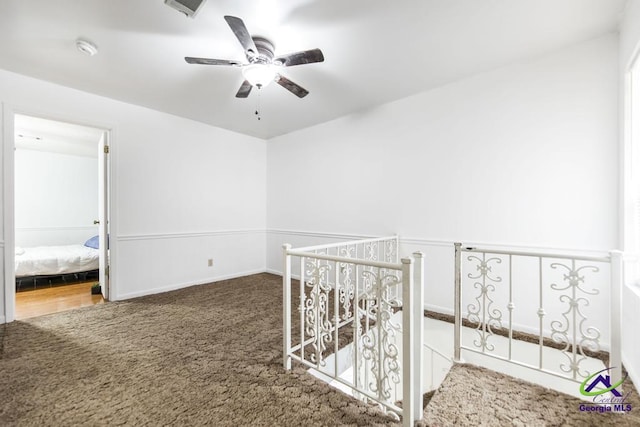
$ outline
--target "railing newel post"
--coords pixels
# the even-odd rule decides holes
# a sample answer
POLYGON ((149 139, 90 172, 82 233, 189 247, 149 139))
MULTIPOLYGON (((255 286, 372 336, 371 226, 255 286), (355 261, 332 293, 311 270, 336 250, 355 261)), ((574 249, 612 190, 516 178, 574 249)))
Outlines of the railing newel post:
POLYGON ((454 279, 454 360, 457 364, 461 362, 461 305, 461 243, 457 242, 454 245, 455 256, 454 279))
POLYGON ((624 280, 624 266, 623 253, 618 250, 610 251, 610 257, 611 261, 610 268, 611 277, 610 292, 610 353, 609 368, 616 368, 611 371, 611 383, 614 384, 620 381, 622 377, 621 344, 621 321, 622 299, 622 284, 624 280))
POLYGON ((414 321, 413 347, 414 353, 414 371, 413 378, 415 382, 414 387, 414 405, 413 416, 415 420, 421 419, 423 415, 423 411, 421 403, 424 390, 423 385, 423 372, 424 366, 423 349, 424 297, 424 254, 419 251, 412 253, 415 260, 414 275, 414 293, 412 303, 412 313, 414 321))
POLYGON ((403 345, 403 361, 402 365, 403 385, 402 413, 403 419, 403 427, 413 427, 414 421, 414 405, 418 403, 415 400, 414 367, 414 342, 413 342, 415 326, 413 316, 412 309, 415 290, 413 286, 414 276, 414 260, 410 258, 402 258, 402 290, 403 294, 402 303, 403 308, 402 313, 403 335, 402 339, 403 345))
POLYGON ((291 256, 288 251, 293 247, 289 244, 284 244, 283 247, 283 310, 283 366, 285 370, 291 370, 291 358, 289 354, 291 346, 291 256))

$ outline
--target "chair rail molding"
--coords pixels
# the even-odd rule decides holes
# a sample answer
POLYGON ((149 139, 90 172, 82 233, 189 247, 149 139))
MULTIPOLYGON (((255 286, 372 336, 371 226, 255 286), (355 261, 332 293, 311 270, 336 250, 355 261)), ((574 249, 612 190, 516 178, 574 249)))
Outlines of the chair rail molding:
POLYGON ((264 229, 233 229, 231 230, 224 230, 200 232, 185 232, 163 233, 135 234, 116 236, 117 241, 138 241, 147 240, 170 239, 192 238, 197 237, 211 237, 224 236, 237 235, 258 234, 265 233, 264 229))

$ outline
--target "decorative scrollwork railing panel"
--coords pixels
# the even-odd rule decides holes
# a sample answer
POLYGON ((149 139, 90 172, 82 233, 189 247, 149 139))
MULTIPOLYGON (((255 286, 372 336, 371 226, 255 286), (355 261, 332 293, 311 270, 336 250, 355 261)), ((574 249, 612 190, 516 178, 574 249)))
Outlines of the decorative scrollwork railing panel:
POLYGON ((468 248, 455 244, 456 275, 455 358, 460 361, 461 350, 484 354, 577 382, 582 381, 598 369, 605 367, 602 361, 607 359, 603 351, 609 346, 611 353, 608 359, 620 363, 619 326, 619 312, 610 307, 617 307, 621 284, 622 258, 618 251, 609 256, 574 256, 562 254, 468 248), (462 326, 473 328, 473 338, 470 331, 462 326), (498 348, 504 348, 504 354, 499 354, 498 348))
POLYGON ((306 323, 305 336, 310 337, 313 351, 310 356, 311 362, 315 363, 320 367, 325 366, 324 354, 328 345, 332 340, 331 332, 335 326, 332 322, 329 311, 329 299, 332 288, 329 282, 329 275, 332 269, 332 265, 323 262, 317 259, 307 259, 305 267, 305 271, 308 281, 304 284, 306 288, 304 303, 304 310, 306 323))
POLYGON ((373 402, 390 414, 403 417, 403 424, 410 425, 422 412, 418 402, 421 398, 420 374, 421 364, 414 364, 411 360, 421 360, 423 266, 421 253, 414 254, 420 267, 414 272, 414 261, 407 258, 398 263, 398 238, 392 237, 297 249, 284 248, 285 265, 283 282, 284 316, 284 367, 289 370, 291 361, 296 361, 351 389, 354 396, 373 402), (299 295, 292 294, 291 259, 299 259, 300 269, 299 295), (298 315, 292 316, 291 301, 297 300, 298 315), (349 362, 345 362, 345 354, 350 354, 349 362), (404 401, 401 408, 397 403, 400 398, 404 401), (348 364, 351 373, 345 377, 348 364), (414 273, 419 279, 414 286, 414 273))
POLYGON ((549 290, 548 294, 550 338, 559 346, 566 360, 559 367, 561 371, 569 375, 575 380, 581 380, 589 376, 592 372, 584 366, 587 359, 602 352, 602 328, 607 326, 593 319, 596 312, 603 307, 608 307, 608 302, 603 294, 606 284, 604 278, 609 276, 608 265, 600 263, 586 262, 574 259, 559 259, 548 262, 549 272, 547 281, 549 290))
POLYGON ((494 336, 503 333, 505 329, 505 313, 509 313, 508 285, 508 273, 506 269, 508 263, 504 262, 502 257, 483 253, 479 254, 467 255, 464 259, 463 276, 464 280, 463 305, 465 325, 474 329, 474 337, 470 343, 474 348, 483 353, 489 353, 501 351, 494 344, 494 336))
POLYGON ((359 318, 365 325, 360 336, 355 337, 364 361, 364 374, 365 380, 362 386, 368 391, 377 395, 379 399, 390 401, 395 386, 400 383, 401 376, 398 343, 398 333, 401 329, 401 325, 393 322, 392 318, 395 309, 399 307, 400 303, 395 297, 395 287, 402 283, 397 274, 390 274, 383 269, 362 270, 362 281, 365 292, 359 304, 359 318))

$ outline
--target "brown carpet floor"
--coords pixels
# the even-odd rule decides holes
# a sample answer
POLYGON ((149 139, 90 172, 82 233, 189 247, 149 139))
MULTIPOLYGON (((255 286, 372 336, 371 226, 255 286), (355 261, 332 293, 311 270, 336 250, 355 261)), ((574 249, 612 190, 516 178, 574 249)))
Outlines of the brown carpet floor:
MULTIPOLYGON (((74 426, 78 425, 187 426, 272 426, 397 425, 394 421, 371 407, 342 394, 298 368, 288 373, 282 367, 281 278, 273 275, 260 274, 121 302, 116 302, 12 323, 0 328, 0 426, 74 426)), ((509 377, 461 364, 455 368, 432 398, 426 410, 426 425, 597 425, 607 418, 601 414, 589 414, 589 418, 577 418, 576 400, 550 391, 544 405, 540 405, 541 393, 535 386, 524 385, 509 377), (547 406, 558 406, 558 398, 568 402, 567 410, 548 411, 547 406)), ((634 415, 640 412, 639 405, 633 409, 634 415)))
POLYGON ((568 395, 473 365, 460 364, 453 367, 426 407, 424 419, 420 422, 420 426, 520 426, 524 427, 537 426, 616 426, 625 427, 640 426, 640 397, 630 381, 624 384, 624 392, 632 392, 626 402, 633 406, 630 412, 618 413, 581 412, 579 406, 583 401, 568 395))
POLYGON ((393 422, 375 409, 344 395, 300 369, 288 374, 282 367, 281 277, 261 274, 136 299, 13 322, 4 328, 2 352, 0 362, 0 426, 75 426, 79 425, 184 426, 214 425, 219 426, 385 425, 393 422))

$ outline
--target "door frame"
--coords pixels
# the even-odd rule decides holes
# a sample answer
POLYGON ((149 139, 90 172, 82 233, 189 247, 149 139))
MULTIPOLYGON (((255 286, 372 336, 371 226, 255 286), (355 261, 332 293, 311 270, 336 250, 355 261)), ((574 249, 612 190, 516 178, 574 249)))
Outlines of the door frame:
MULTIPOLYGON (((0 241, 0 247, 4 253, 4 321, 8 323, 15 320, 15 181, 15 139, 14 124, 16 115, 23 115, 99 129, 106 133, 109 145, 109 158, 107 162, 108 178, 105 182, 106 188, 106 202, 109 207, 108 220, 111 237, 115 235, 116 223, 113 218, 115 194, 114 175, 115 163, 115 126, 103 123, 45 112, 35 110, 31 108, 22 108, 2 103, 3 155, 3 219, 4 241, 0 241)), ((113 301, 116 294, 115 290, 116 286, 114 278, 115 274, 114 255, 117 251, 114 239, 110 239, 108 263, 109 268, 108 294, 113 301)))

